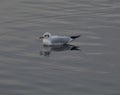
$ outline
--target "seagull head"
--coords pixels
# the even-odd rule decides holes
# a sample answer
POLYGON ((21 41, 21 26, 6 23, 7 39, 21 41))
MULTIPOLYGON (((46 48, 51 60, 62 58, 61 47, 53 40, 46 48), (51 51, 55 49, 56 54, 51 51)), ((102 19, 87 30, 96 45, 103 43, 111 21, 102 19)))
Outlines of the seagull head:
POLYGON ((51 33, 47 32, 45 33, 44 33, 42 37, 39 38, 41 39, 45 39, 43 38, 47 39, 51 37, 51 33))

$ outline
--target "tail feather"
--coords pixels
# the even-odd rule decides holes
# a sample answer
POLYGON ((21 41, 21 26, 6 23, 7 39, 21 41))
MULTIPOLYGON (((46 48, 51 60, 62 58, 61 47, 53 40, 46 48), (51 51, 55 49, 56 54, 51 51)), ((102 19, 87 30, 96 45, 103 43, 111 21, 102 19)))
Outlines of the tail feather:
POLYGON ((75 36, 69 36, 73 39, 75 39, 81 36, 82 35, 79 35, 75 36))

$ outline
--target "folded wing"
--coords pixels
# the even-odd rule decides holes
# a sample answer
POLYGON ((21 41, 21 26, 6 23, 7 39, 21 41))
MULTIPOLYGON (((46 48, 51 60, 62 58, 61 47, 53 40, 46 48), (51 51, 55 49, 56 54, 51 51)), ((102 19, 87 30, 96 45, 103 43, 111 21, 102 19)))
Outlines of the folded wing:
POLYGON ((64 44, 68 43, 69 42, 73 40, 69 37, 67 36, 52 36, 51 41, 51 42, 55 44, 55 43, 64 44))

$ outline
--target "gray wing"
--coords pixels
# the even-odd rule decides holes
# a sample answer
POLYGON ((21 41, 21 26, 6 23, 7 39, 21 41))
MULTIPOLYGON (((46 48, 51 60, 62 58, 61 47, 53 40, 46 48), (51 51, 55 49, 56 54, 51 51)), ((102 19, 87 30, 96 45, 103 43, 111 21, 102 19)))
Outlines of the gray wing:
POLYGON ((71 42, 71 38, 67 36, 54 36, 51 38, 51 42, 54 43, 63 43, 64 44, 69 42, 70 40, 71 42))

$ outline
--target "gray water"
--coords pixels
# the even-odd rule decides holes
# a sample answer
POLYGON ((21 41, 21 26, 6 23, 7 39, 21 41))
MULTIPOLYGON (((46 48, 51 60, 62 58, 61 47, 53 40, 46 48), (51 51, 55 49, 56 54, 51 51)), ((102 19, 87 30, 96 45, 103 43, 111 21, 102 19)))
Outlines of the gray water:
POLYGON ((1 0, 0 3, 0 95, 120 95, 120 32, 120 0, 1 0), (47 48, 43 47, 41 40, 38 39, 44 32, 49 32, 53 34, 64 35, 76 35, 81 34, 82 36, 71 43, 70 44, 79 48, 81 50, 73 50, 69 47, 62 48, 64 49, 59 48, 55 49, 50 47, 47 48))

